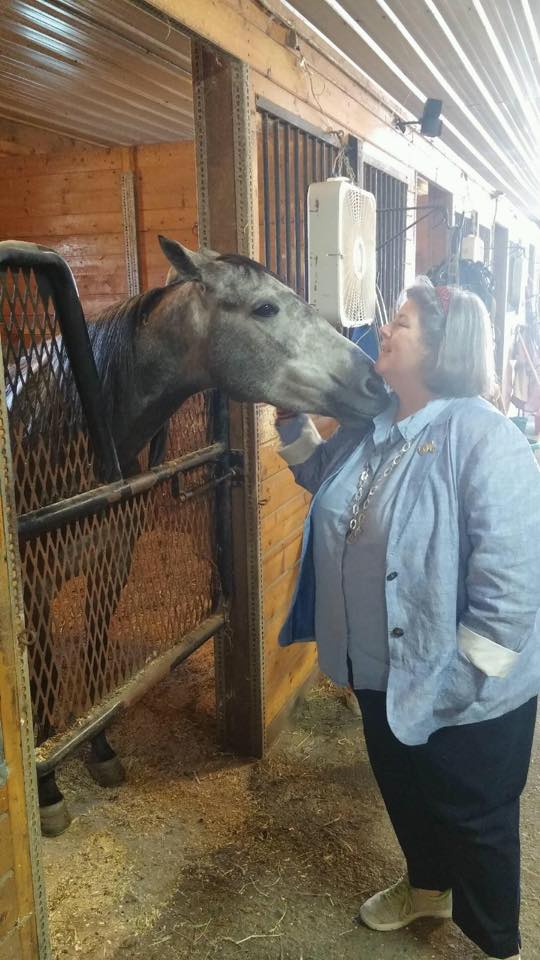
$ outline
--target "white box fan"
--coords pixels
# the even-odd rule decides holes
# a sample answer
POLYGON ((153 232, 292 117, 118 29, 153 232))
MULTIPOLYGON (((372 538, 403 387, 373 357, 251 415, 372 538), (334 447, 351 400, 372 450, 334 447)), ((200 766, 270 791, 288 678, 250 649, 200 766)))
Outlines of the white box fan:
POLYGON ((308 205, 309 302, 330 322, 347 328, 374 321, 376 302, 376 200, 372 194, 358 187, 347 178, 335 177, 325 181, 311 184, 308 190, 308 205))

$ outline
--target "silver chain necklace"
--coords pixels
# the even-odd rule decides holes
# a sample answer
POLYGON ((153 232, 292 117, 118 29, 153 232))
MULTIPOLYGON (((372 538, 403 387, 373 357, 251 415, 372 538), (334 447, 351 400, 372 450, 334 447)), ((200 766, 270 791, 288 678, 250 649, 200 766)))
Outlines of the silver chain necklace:
POLYGON ((360 474, 352 501, 352 509, 346 537, 347 543, 354 543, 362 532, 367 511, 375 493, 383 484, 411 447, 411 441, 406 441, 392 459, 388 461, 384 469, 379 468, 375 473, 366 497, 365 494, 367 485, 371 477, 371 470, 369 466, 364 468, 360 474))

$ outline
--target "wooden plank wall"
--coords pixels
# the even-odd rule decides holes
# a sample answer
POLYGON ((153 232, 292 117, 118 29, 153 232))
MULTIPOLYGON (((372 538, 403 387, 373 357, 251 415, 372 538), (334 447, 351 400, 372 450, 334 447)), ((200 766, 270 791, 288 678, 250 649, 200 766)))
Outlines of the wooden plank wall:
POLYGON ((163 284, 167 266, 157 240, 158 233, 170 236, 194 250, 198 248, 196 181, 194 145, 191 141, 169 144, 143 145, 135 148, 136 193, 141 289, 146 289, 163 284))
MULTIPOLYGON (((39 955, 45 960, 49 957, 46 941, 45 898, 40 867, 36 855, 38 823, 37 806, 30 768, 33 744, 28 688, 26 682, 24 659, 21 655, 23 625, 21 612, 22 602, 15 570, 16 537, 13 519, 14 504, 9 483, 10 471, 8 467, 6 450, 3 445, 0 449, 0 960, 34 960, 38 955, 38 941, 42 948, 39 955)), ((5 436, 7 419, 4 397, 0 396, 0 433, 5 436)))
POLYGON ((286 615, 298 573, 303 525, 310 499, 309 494, 296 485, 288 468, 277 452, 279 441, 274 425, 274 408, 266 406, 259 409, 260 477, 259 501, 261 506, 261 547, 263 594, 265 658, 264 667, 265 702, 265 723, 267 730, 279 722, 280 715, 285 711, 291 700, 313 672, 316 665, 316 652, 313 644, 299 644, 286 648, 278 647, 278 635, 286 615))
MULTIPOLYGON (((289 607, 299 570, 299 562, 304 522, 310 502, 310 495, 296 484, 289 469, 278 453, 279 438, 274 425, 275 409, 269 406, 260 406, 259 411, 259 453, 260 457, 259 498, 261 509, 261 547, 263 594, 265 662, 264 678, 265 692, 265 721, 269 744, 281 727, 296 698, 317 674, 317 658, 315 643, 300 643, 284 648, 278 646, 278 637, 289 607)), ((337 423, 329 418, 317 417, 316 424, 322 436, 328 438, 334 431, 337 423)))
MULTIPOLYGON (((447 258, 449 250, 450 233, 447 222, 443 220, 443 211, 435 210, 428 216, 419 222, 416 228, 416 275, 425 275, 430 268, 437 266, 447 258)), ((427 182, 427 193, 424 185, 422 192, 417 194, 417 200, 418 210, 415 217, 422 217, 425 208, 438 206, 448 209, 448 222, 451 223, 452 203, 452 195, 438 188, 435 184, 427 182)))
MULTIPOLYGON (((135 175, 141 290, 163 283, 168 268, 157 241, 157 234, 163 232, 191 246, 197 246, 194 150, 191 142, 140 146, 129 151, 120 147, 98 148, 81 143, 66 147, 62 137, 59 150, 51 150, 51 134, 44 140, 41 132, 25 128, 25 137, 20 136, 19 153, 11 131, 10 152, 0 156, 0 177, 4 186, 0 196, 0 239, 28 240, 52 247, 66 259, 73 271, 85 311, 89 317, 110 304, 127 296, 127 284, 123 237, 121 198, 121 173, 131 167, 135 175), (37 149, 29 153, 33 132, 37 149)), ((0 144, 8 142, 0 120, 0 144)))
MULTIPOLYGON (((2 751, 0 782, 0 960, 30 960, 36 956, 36 939, 32 881, 28 856, 28 831, 24 806, 24 790, 17 745, 14 739, 12 744, 6 744, 14 758, 8 773, 2 751)), ((17 731, 18 719, 13 713, 18 701, 12 693, 13 678, 3 656, 0 672, 2 727, 10 725, 17 731)))

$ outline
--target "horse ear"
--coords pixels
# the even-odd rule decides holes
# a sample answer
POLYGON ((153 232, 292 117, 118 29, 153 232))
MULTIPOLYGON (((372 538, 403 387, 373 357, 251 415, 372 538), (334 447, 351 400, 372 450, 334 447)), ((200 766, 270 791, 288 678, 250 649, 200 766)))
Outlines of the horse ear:
POLYGON ((159 242, 162 250, 173 269, 169 271, 167 278, 168 284, 172 279, 193 280, 201 280, 201 270, 208 261, 216 258, 219 254, 206 250, 202 253, 189 250, 176 241, 159 235, 159 242))

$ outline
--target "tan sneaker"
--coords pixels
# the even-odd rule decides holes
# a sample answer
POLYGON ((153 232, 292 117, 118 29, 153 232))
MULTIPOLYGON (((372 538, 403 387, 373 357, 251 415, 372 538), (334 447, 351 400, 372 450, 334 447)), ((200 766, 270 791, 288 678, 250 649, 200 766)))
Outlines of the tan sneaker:
POLYGON ((450 889, 441 893, 436 893, 411 887, 408 878, 405 876, 392 886, 374 895, 363 904, 360 910, 359 917, 365 925, 372 929, 380 931, 388 931, 400 929, 419 917, 432 917, 444 919, 450 919, 452 915, 452 894, 450 889))

